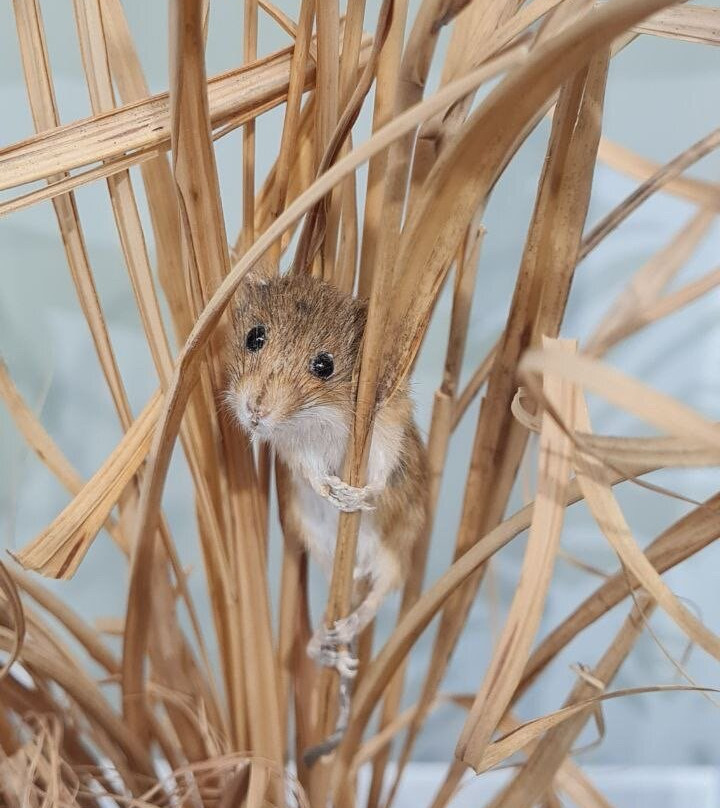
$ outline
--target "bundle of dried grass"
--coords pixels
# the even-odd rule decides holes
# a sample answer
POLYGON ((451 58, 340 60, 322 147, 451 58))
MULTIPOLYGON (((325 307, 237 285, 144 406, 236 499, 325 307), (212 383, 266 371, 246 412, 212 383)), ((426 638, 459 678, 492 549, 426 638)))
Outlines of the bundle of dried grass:
MULTIPOLYGON (((374 766, 367 808, 378 807, 392 741, 405 731, 396 777, 383 804, 388 808, 426 718, 441 700, 440 685, 492 556, 526 530, 530 531, 518 587, 489 666, 475 695, 452 697, 469 711, 446 780, 431 804, 446 806, 466 767, 482 772, 521 752, 525 755, 495 806, 557 805, 560 791, 584 807, 606 804, 569 757, 575 740, 606 699, 628 694, 607 690, 656 604, 699 646, 720 659, 720 641, 670 590, 660 574, 706 548, 719 535, 717 494, 694 508, 643 551, 635 540, 612 490, 615 484, 664 467, 718 465, 720 429, 693 411, 601 363, 609 348, 718 286, 718 270, 673 292, 666 287, 703 237, 720 206, 720 187, 682 174, 719 144, 717 130, 661 167, 600 138, 609 60, 641 33, 718 45, 718 10, 655 0, 616 0, 597 6, 581 0, 425 0, 409 22, 407 0, 383 0, 375 31, 363 32, 365 2, 351 2, 343 19, 337 2, 301 1, 295 21, 265 0, 245 0, 244 65, 209 80, 205 69, 205 12, 195 0, 172 0, 169 30, 171 81, 168 95, 150 96, 119 0, 74 0, 73 9, 94 117, 60 127, 39 0, 13 0, 18 37, 36 136, 0 150, 0 189, 15 189, 0 205, 0 216, 51 199, 72 278, 124 436, 91 479, 83 481, 21 396, 5 364, 0 366, 0 395, 24 439, 73 497, 60 515, 16 556, 21 566, 55 578, 71 577, 103 526, 129 560, 129 588, 118 656, 104 634, 14 563, 1 568, 0 646, 7 656, 0 681, 0 791, 6 806, 193 805, 354 805, 358 767, 374 766), (338 709, 336 674, 315 669, 303 653, 309 634, 306 561, 290 541, 284 549, 278 625, 273 625, 266 558, 271 458, 240 441, 216 405, 224 386, 222 354, 228 307, 249 270, 276 273, 298 224, 303 222, 293 266, 370 299, 345 479, 361 485, 375 401, 399 388, 412 369, 442 288, 452 277, 453 299, 445 366, 435 397, 429 437, 431 515, 435 512, 451 436, 474 398, 484 390, 452 564, 430 588, 422 588, 432 525, 417 546, 396 629, 374 658, 365 652, 347 730, 338 751, 308 769, 301 753, 332 731, 338 709), (553 127, 506 325, 464 390, 460 382, 487 201, 523 141, 550 111, 553 127), (586 347, 557 339, 577 265, 636 208, 660 189, 695 203, 698 214, 632 278, 586 347), (73 190, 104 179, 159 389, 139 415, 131 411, 100 303, 73 190), (565 510, 582 498, 621 561, 620 570, 533 650, 556 559, 565 510), (584 671, 561 710, 521 724, 513 705, 567 643, 632 593, 630 615, 593 670, 584 671), (178 437, 194 484, 197 530, 221 664, 214 670, 161 502, 171 454, 178 437), (214 140, 243 125, 243 225, 229 248, 215 161, 214 140), (636 191, 589 232, 584 232, 595 164, 600 158, 640 181, 636 191), (592 434, 584 393, 597 393, 660 430, 661 437, 617 438, 592 434), (283 139, 273 168, 256 191, 254 120, 277 105, 284 105, 283 139), (435 615, 441 616, 419 703, 400 713, 408 653, 435 615), (508 516, 508 500, 532 431, 540 433, 534 502, 508 516), (257 58, 257 33, 260 14, 268 14, 294 38, 294 48, 257 58), (440 89, 426 96, 425 83, 443 27, 452 28, 440 89), (354 146, 352 126, 374 83, 373 136, 354 146), (121 708, 86 670, 89 658, 121 689, 121 708), (357 211, 358 169, 369 161, 365 210, 357 211), (136 203, 146 197, 153 231, 146 233, 136 203), (475 93, 492 80, 496 86, 476 105, 475 93), (135 185, 128 169, 140 166, 143 186, 135 185), (161 297, 169 307, 171 335, 162 314, 161 297)), ((325 618, 331 622, 348 612, 358 520, 342 516, 325 618)))

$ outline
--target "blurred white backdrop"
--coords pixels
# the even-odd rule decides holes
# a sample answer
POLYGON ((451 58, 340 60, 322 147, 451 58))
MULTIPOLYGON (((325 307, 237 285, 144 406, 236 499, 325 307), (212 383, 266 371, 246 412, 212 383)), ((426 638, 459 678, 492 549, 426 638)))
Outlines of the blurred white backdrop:
MULTIPOLYGON (((38 409, 47 428, 79 472, 90 477, 118 440, 120 432, 69 277, 50 203, 0 219, 0 351, 24 396, 38 409)), ((720 56, 707 46, 641 37, 613 62, 607 92, 603 134, 657 161, 666 161, 718 125, 717 91, 720 80, 720 56)), ((720 712, 697 694, 663 694, 612 701, 606 706, 607 734, 603 744, 580 758, 584 762, 634 766, 642 764, 718 764, 720 712)), ((719 420, 720 416, 718 290, 694 305, 630 339, 608 355, 609 363, 719 420)), ((495 191, 488 212, 476 297, 493 316, 473 319, 464 370, 468 376, 496 338, 506 313, 533 203, 549 127, 546 121, 526 142, 495 191)), ((691 206, 666 195, 657 195, 608 238, 578 269, 562 334, 585 340, 627 278, 693 214, 691 206)), ((157 384, 135 311, 104 184, 98 183, 76 192, 85 236, 114 345, 136 414, 157 384)), ((0 405, 0 544, 11 549, 24 545, 66 505, 68 495, 26 448, 0 405)), ((497 557, 443 687, 449 691, 475 691, 483 675, 497 628, 516 586, 525 541, 522 536, 497 557), (488 591, 496 591, 499 613, 488 606, 488 591)), ((91 618, 123 615, 127 567, 106 536, 101 534, 73 581, 51 586, 91 618)), ((90 114, 69 0, 42 2, 62 121, 67 122, 90 114)), ((573 683, 572 662, 595 663, 628 610, 619 606, 568 648, 521 703, 521 715, 531 717, 558 707, 573 683)), ((429 580, 441 574, 450 559, 478 406, 475 402, 453 440, 431 555, 429 580)), ((32 135, 10 2, 0 6, 0 147, 32 135)), ((176 456, 163 502, 185 563, 193 567, 191 583, 203 616, 208 617, 188 476, 176 456)), ((697 610, 712 629, 720 632, 720 547, 712 547, 667 575, 668 584, 697 610)), ((124 1, 152 91, 167 89, 167 2, 124 1)), ((239 64, 242 50, 242 4, 236 0, 212 0, 207 68, 210 75, 239 64)), ((681 502, 625 484, 618 495, 640 543, 645 544, 689 508, 681 502)), ((441 300, 413 380, 420 423, 425 427, 442 363, 449 308, 447 295, 441 300)), ((582 505, 571 508, 562 541, 567 551, 608 572, 618 564, 582 505)), ((597 586, 597 580, 560 560, 541 629, 543 636, 597 586)), ((241 137, 237 131, 216 144, 228 233, 233 238, 241 222, 241 137)), ((652 639, 645 635, 615 681, 618 687, 676 682, 674 670, 652 639)), ((449 706, 432 716, 416 752, 420 760, 448 760, 464 717, 449 706)), ((596 173, 588 222, 592 224, 633 189, 635 183, 602 166, 596 173)), ((718 469, 659 473, 654 479, 697 500, 720 489, 718 469)), ((258 120, 258 169, 264 176, 280 143, 281 110, 275 110, 258 120)), ((682 283, 714 267, 720 250, 720 227, 715 225, 677 281, 682 283)), ((618 434, 644 428, 601 402, 593 401, 593 424, 598 431, 618 434)), ((696 649, 686 667, 701 685, 719 686, 718 664, 696 649)), ((670 621, 658 614, 652 622, 656 634, 675 657, 683 656, 686 641, 670 621)), ((411 698, 420 686, 434 629, 432 625, 415 651, 409 673, 411 698)), ((276 25, 264 17, 259 30, 261 55, 290 43, 276 25)), ((694 176, 720 180, 720 161, 715 154, 692 169, 694 176)), ((397 598, 382 609, 379 638, 392 626, 397 598)), ((315 574, 313 594, 316 616, 322 606, 326 584, 315 574)), ((360 120, 358 143, 370 133, 370 98, 360 120)), ((270 563, 278 570, 280 540, 275 529, 270 563)), ((448 32, 443 34, 430 85, 435 84, 448 32)), ((379 2, 368 0, 368 27, 373 27, 379 2)), ((297 13, 296 1, 277 3, 290 15, 297 13)))

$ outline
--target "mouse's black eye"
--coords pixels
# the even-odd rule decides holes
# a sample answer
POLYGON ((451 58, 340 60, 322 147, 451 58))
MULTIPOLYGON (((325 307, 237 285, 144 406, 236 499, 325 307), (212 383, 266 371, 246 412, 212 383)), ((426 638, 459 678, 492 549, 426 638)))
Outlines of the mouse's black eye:
POLYGON ((260 350, 265 344, 267 340, 266 329, 264 325, 258 325, 249 330, 246 337, 246 346, 249 351, 256 352, 260 350))
POLYGON ((322 379, 326 379, 333 375, 334 369, 334 363, 333 356, 326 352, 321 352, 314 357, 310 363, 310 370, 312 374, 322 379))

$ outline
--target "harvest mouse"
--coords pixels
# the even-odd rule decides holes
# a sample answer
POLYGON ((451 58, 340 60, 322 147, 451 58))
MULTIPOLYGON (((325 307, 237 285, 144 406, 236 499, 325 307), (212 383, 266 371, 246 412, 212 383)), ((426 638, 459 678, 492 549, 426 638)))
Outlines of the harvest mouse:
POLYGON ((354 571, 354 611, 328 629, 321 625, 308 645, 308 654, 319 663, 336 668, 347 679, 356 673, 357 659, 346 649, 374 617, 386 594, 402 584, 409 570, 412 546, 425 525, 427 475, 425 450, 413 418, 412 403, 405 388, 379 404, 376 411, 365 488, 353 488, 341 481, 354 404, 353 372, 359 357, 366 320, 366 305, 320 280, 298 273, 270 279, 250 280, 241 288, 234 319, 235 335, 230 356, 227 401, 242 427, 253 440, 268 442, 290 470, 291 490, 286 518, 327 576, 331 576, 338 525, 338 511, 362 510, 354 571))

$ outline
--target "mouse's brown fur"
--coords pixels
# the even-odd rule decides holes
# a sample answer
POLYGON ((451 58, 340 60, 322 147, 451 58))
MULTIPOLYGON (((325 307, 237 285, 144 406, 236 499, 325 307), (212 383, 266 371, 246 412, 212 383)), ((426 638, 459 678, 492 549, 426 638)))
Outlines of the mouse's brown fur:
POLYGON ((368 509, 362 515, 357 554, 356 579, 369 582, 369 592, 355 612, 328 632, 320 633, 310 650, 317 656, 338 662, 338 654, 326 653, 329 645, 349 642, 372 618, 387 592, 403 583, 410 566, 412 547, 426 523, 427 477, 425 450, 413 419, 412 404, 406 389, 402 389, 377 408, 368 468, 368 486, 354 490, 340 481, 354 405, 353 376, 361 349, 367 309, 363 303, 312 277, 294 275, 247 283, 241 290, 235 317, 235 336, 230 359, 228 399, 243 427, 255 438, 269 441, 290 469, 293 489, 286 518, 328 574, 332 567, 338 510, 368 509), (311 371, 311 361, 320 353, 333 355, 334 373, 327 379, 316 378, 311 371), (245 344, 249 331, 263 325, 266 338, 262 348, 252 353, 245 344))

